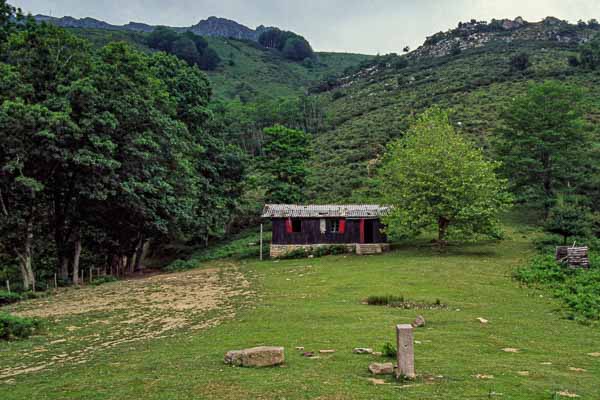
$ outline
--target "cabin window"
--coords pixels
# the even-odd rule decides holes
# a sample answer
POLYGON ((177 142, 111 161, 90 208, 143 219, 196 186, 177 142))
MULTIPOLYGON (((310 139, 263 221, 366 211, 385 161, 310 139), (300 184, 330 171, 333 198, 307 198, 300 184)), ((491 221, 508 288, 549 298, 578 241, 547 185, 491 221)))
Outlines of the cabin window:
POLYGON ((294 233, 298 233, 302 232, 302 220, 300 219, 292 219, 292 232, 294 233))
POLYGON ((330 220, 329 223, 329 232, 334 233, 340 233, 340 221, 338 220, 330 220))

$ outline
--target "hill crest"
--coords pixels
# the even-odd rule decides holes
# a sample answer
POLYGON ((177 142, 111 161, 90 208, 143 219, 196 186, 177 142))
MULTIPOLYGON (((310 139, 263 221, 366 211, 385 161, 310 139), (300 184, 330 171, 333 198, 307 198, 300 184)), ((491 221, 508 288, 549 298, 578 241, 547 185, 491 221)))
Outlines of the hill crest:
MULTIPOLYGON (((255 30, 248 27, 233 20, 214 16, 201 20, 196 24, 189 27, 168 27, 180 32, 189 31, 201 36, 222 37, 239 39, 244 40, 258 41, 260 34, 271 28, 260 25, 255 30)), ((81 18, 76 18, 69 16, 59 17, 53 17, 39 14, 34 16, 34 19, 39 22, 46 22, 66 28, 99 29, 121 31, 150 32, 154 30, 157 26, 147 24, 138 22, 130 22, 124 25, 114 25, 101 20, 89 17, 81 18)))
POLYGON ((550 16, 538 22, 529 22, 520 17, 513 19, 494 19, 490 22, 472 20, 468 22, 460 22, 457 28, 444 32, 439 32, 426 38, 424 44, 409 54, 409 57, 440 57, 450 55, 454 52, 467 50, 484 46, 490 42, 499 41, 510 43, 514 41, 545 41, 565 43, 575 43, 580 44, 589 41, 600 29, 600 25, 596 20, 592 20, 587 23, 582 21, 577 24, 572 24, 567 21, 550 16))

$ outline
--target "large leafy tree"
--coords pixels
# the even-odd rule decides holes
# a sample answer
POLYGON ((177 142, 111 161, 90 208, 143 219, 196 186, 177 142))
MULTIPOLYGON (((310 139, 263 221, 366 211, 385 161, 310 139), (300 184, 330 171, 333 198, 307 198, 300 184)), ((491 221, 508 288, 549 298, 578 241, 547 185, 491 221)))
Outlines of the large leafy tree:
POLYGON ((532 84, 525 95, 515 98, 503 113, 503 126, 499 133, 498 150, 503 162, 503 172, 510 180, 513 189, 519 196, 520 200, 534 204, 542 204, 547 216, 558 192, 567 192, 580 185, 591 165, 590 150, 592 148, 583 117, 582 93, 580 89, 557 82, 550 81, 540 84, 532 84))
POLYGON ((498 215, 510 205, 510 196, 505 190, 506 182, 495 174, 498 163, 486 160, 482 152, 454 130, 445 111, 434 108, 421 115, 402 138, 390 144, 379 171, 379 184, 383 202, 393 207, 392 211, 385 219, 389 235, 400 237, 414 236, 427 229, 437 228, 439 244, 444 244, 450 232, 462 238, 472 237, 477 234, 494 235, 498 234, 498 215))
POLYGON ((212 116, 207 107, 211 92, 207 79, 197 68, 164 53, 145 55, 122 43, 109 45, 99 51, 92 50, 88 43, 59 28, 44 24, 24 23, 11 25, 14 8, 0 7, 0 15, 9 14, 2 26, 6 39, 0 50, 0 251, 18 259, 25 287, 35 284, 35 256, 44 248, 55 252, 55 271, 77 283, 80 259, 87 249, 95 252, 95 262, 121 264, 125 259, 132 270, 134 260, 138 268, 143 244, 150 239, 160 240, 191 236, 196 231, 215 231, 214 225, 225 226, 235 203, 243 170, 239 149, 225 144, 220 132, 204 129, 212 116), (53 239, 53 246, 43 246, 49 237, 53 239))
POLYGON ((260 168, 264 174, 264 185, 266 189, 266 201, 274 203, 301 203, 305 197, 305 183, 308 172, 307 161, 309 154, 310 135, 302 131, 287 128, 280 125, 265 129, 266 143, 263 148, 264 154, 260 161, 260 168))

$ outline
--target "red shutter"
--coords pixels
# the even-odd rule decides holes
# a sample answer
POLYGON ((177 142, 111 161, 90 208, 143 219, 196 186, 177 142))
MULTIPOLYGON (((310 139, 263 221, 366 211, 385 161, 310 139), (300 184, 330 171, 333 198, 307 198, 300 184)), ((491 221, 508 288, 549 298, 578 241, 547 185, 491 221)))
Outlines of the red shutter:
POLYGON ((287 218, 285 224, 286 229, 286 233, 290 234, 291 232, 292 234, 292 222, 291 218, 287 218))
POLYGON ((360 242, 361 244, 365 242, 365 221, 366 220, 362 219, 360 221, 360 242))
POLYGON ((339 222, 339 232, 344 235, 346 226, 346 221, 345 219, 341 219, 339 222))

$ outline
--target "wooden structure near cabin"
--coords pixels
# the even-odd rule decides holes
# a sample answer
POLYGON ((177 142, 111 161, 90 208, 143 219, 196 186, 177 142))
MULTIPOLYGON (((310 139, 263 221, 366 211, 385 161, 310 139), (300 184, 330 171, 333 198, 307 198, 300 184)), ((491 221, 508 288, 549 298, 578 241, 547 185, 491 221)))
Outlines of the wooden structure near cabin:
POLYGON ((389 249, 386 236, 382 231, 383 225, 380 219, 390 208, 376 205, 302 205, 270 204, 265 206, 262 217, 272 221, 272 240, 270 248, 270 254, 272 258, 276 258, 298 249, 309 251, 317 247, 341 245, 358 254, 371 254, 380 253, 389 249))
POLYGON ((576 247, 560 246, 556 248, 556 260, 561 263, 566 263, 569 267, 574 268, 590 268, 589 255, 589 247, 576 247))

